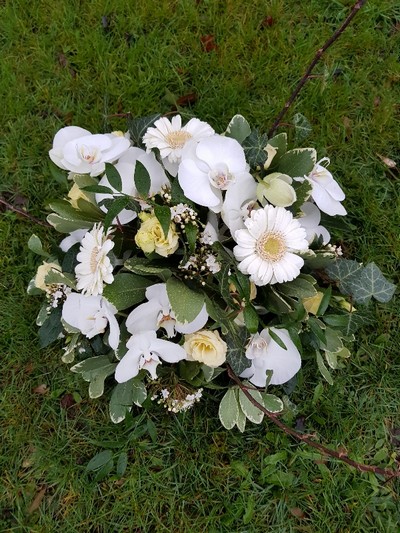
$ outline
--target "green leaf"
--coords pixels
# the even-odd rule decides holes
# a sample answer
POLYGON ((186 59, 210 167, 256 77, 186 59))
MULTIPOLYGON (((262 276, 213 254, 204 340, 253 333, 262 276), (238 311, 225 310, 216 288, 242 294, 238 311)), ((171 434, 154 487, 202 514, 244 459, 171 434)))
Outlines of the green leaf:
POLYGON ((303 148, 299 149, 294 149, 285 153, 279 161, 277 171, 292 177, 302 177, 308 175, 313 169, 316 163, 316 157, 317 155, 315 149, 311 148, 303 148))
POLYGON ((129 270, 136 274, 144 276, 157 276, 165 282, 171 277, 172 273, 170 269, 162 267, 153 266, 149 263, 148 259, 137 258, 133 258, 128 260, 124 263, 124 267, 129 270))
MULTIPOLYGON (((285 133, 281 133, 268 140, 268 144, 277 149, 277 153, 275 157, 279 159, 286 153, 287 149, 287 134, 285 133)), ((276 160, 275 158, 274 161, 276 160)))
POLYGON ((313 283, 309 281, 309 279, 305 278, 301 275, 292 281, 276 285, 275 287, 278 292, 285 295, 301 300, 305 298, 313 297, 318 293, 313 283))
POLYGON ((331 297, 332 291, 332 286, 329 286, 328 289, 324 290, 323 292, 323 296, 316 314, 318 316, 323 316, 329 305, 331 297))
POLYGON ((233 388, 230 388, 226 393, 222 399, 219 408, 218 415, 219 413, 219 418, 223 426, 228 430, 233 428, 237 422, 239 415, 239 407, 237 397, 233 388))
POLYGON ((109 357, 106 355, 101 355, 99 356, 91 357, 74 365, 70 370, 75 373, 80 373, 85 381, 89 382, 89 398, 98 398, 104 393, 104 382, 107 377, 115 372, 116 363, 111 363, 109 357))
POLYGON ((300 143, 306 139, 312 132, 312 128, 310 123, 306 117, 300 113, 296 113, 293 117, 292 121, 295 128, 295 142, 300 143))
POLYGON ((272 413, 277 413, 283 411, 284 407, 282 400, 278 397, 272 394, 262 393, 263 404, 268 411, 272 413))
POLYGON ((90 185, 82 187, 82 190, 85 191, 93 193, 104 194, 108 194, 112 195, 116 192, 115 191, 109 187, 102 185, 90 185))
POLYGON ((172 205, 176 205, 180 203, 191 205, 192 203, 188 200, 184 194, 183 190, 180 185, 178 179, 174 178, 176 179, 171 180, 171 201, 172 205))
POLYGON ((127 414, 131 411, 133 404, 133 397, 134 393, 133 384, 133 379, 126 382, 117 384, 112 393, 111 398, 109 404, 109 409, 110 417, 113 423, 119 423, 124 420, 127 414))
POLYGON ((330 373, 326 367, 320 352, 317 349, 316 353, 317 359, 317 364, 320 372, 326 381, 331 385, 333 385, 333 379, 330 373))
POLYGON ((57 307, 52 310, 38 331, 40 345, 41 349, 46 347, 57 340, 62 332, 63 328, 61 320, 62 309, 61 307, 57 307))
POLYGON ((42 243, 40 239, 37 235, 33 234, 32 234, 28 241, 28 248, 34 253, 45 258, 49 258, 50 256, 43 248, 42 243))
POLYGON ((295 215, 299 214, 301 210, 301 206, 308 200, 312 191, 312 185, 307 179, 302 182, 297 182, 295 181, 291 183, 296 193, 296 200, 289 208, 291 212, 295 215))
POLYGON ((93 216, 87 213, 84 213, 74 208, 68 201, 64 200, 54 200, 49 203, 49 208, 53 210, 57 214, 64 219, 70 221, 80 221, 97 222, 100 218, 97 216, 93 216))
POLYGON ((318 319, 314 318, 315 317, 310 317, 308 321, 308 324, 312 332, 318 340, 318 345, 324 345, 326 341, 324 331, 326 328, 325 324, 318 319))
POLYGON ((338 353, 334 353, 327 351, 325 351, 325 357, 330 368, 332 368, 334 371, 337 367, 337 361, 338 353))
POLYGON ((356 303, 363 304, 368 304, 372 297, 382 303, 386 303, 390 301, 393 296, 397 286, 387 281, 378 267, 374 263, 370 263, 361 270, 361 275, 351 282, 352 288, 352 294, 356 303))
POLYGON ((162 205, 155 205, 154 208, 154 213, 160 224, 164 234, 164 237, 167 239, 170 228, 171 222, 171 211, 169 207, 165 205, 161 206, 162 205))
POLYGON ((243 148, 245 152, 246 159, 252 168, 255 168, 260 165, 263 165, 267 157, 265 150, 268 140, 268 136, 265 134, 260 134, 257 130, 253 130, 247 138, 243 142, 243 148))
POLYGON ((333 314, 324 316, 323 319, 326 324, 332 327, 340 329, 346 336, 354 333, 360 328, 370 323, 370 319, 364 316, 357 312, 350 313, 342 314, 333 315, 333 314))
POLYGON ((122 182, 121 177, 118 171, 115 166, 109 163, 105 163, 105 171, 107 179, 109 183, 116 191, 121 192, 122 190, 122 182))
POLYGON ((141 276, 129 273, 120 273, 115 276, 113 283, 104 287, 103 296, 116 307, 118 311, 126 309, 141 302, 145 299, 145 294, 146 288, 153 284, 151 281, 141 276))
POLYGON ((326 268, 326 272, 331 279, 338 282, 339 290, 345 294, 352 294, 353 284, 354 280, 358 278, 358 277, 363 266, 354 260, 350 260, 338 258, 331 264, 326 268))
MULTIPOLYGON (((243 433, 245 429, 247 419, 240 406, 239 404, 239 414, 236 423, 236 425, 241 433, 243 433)), ((235 392, 238 403, 239 402, 238 398, 239 392, 238 388, 237 390, 236 388, 235 392)))
POLYGON ((204 294, 192 290, 185 284, 175 278, 170 277, 166 283, 167 292, 172 311, 173 311, 178 322, 185 324, 185 323, 192 322, 199 314, 204 304, 204 294))
POLYGON ((139 194, 143 198, 147 198, 150 190, 151 182, 150 176, 146 168, 140 161, 136 161, 134 176, 134 180, 136 188, 139 194))
POLYGON ((121 478, 125 473, 128 463, 128 456, 126 452, 121 452, 118 458, 116 468, 116 473, 119 478, 121 478))
POLYGON ((244 319, 247 330, 251 333, 255 333, 258 331, 259 319, 258 315, 253 305, 248 303, 249 304, 246 304, 243 311, 244 319))
POLYGON ((147 390, 142 380, 137 378, 133 378, 131 381, 132 385, 132 400, 135 405, 140 406, 141 406, 146 399, 147 397, 147 390))
POLYGON ((128 120, 128 128, 130 135, 131 140, 134 145, 143 148, 144 146, 142 138, 148 128, 152 126, 156 120, 157 120, 162 116, 159 114, 155 114, 142 117, 133 117, 128 120))
POLYGON ((120 214, 122 210, 126 208, 130 201, 129 197, 123 196, 115 199, 112 203, 108 208, 107 213, 104 219, 104 231, 106 232, 109 227, 113 222, 114 219, 120 214))
POLYGON ((269 327, 268 332, 271 337, 282 349, 287 350, 287 347, 280 337, 270 328, 269 327))
POLYGON ((184 229, 187 240, 189 247, 190 252, 193 253, 195 249, 197 239, 198 235, 198 227, 194 224, 186 224, 184 229))
POLYGON ((70 233, 78 229, 91 229, 93 226, 93 222, 82 220, 69 220, 62 217, 54 213, 52 213, 47 216, 47 220, 58 232, 63 233, 70 233))
POLYGON ((48 164, 50 173, 54 180, 58 183, 68 189, 69 185, 66 172, 61 169, 51 161, 49 161, 48 164))
MULTIPOLYGON (((264 413, 256 406, 250 401, 241 389, 239 389, 239 402, 242 412, 246 415, 247 419, 256 424, 260 424, 264 417, 264 413)), ((255 400, 263 406, 263 399, 261 394, 258 390, 248 389, 248 391, 253 398, 255 400)))
POLYGON ((334 330, 328 327, 326 327, 324 334, 325 340, 322 344, 323 349, 329 352, 335 353, 340 352, 343 348, 343 343, 337 331, 334 330))
POLYGON ((251 133, 251 129, 249 124, 245 118, 241 115, 237 113, 231 120, 226 130, 225 135, 232 138, 236 140, 241 144, 251 133))
POLYGON ((73 289, 76 289, 76 283, 75 278, 72 274, 64 273, 53 269, 49 271, 45 277, 45 284, 63 284, 73 289))
POLYGON ((101 452, 100 452, 93 457, 89 462, 86 467, 86 471, 88 472, 92 472, 98 470, 105 465, 113 460, 112 454, 111 450, 105 450, 101 452))

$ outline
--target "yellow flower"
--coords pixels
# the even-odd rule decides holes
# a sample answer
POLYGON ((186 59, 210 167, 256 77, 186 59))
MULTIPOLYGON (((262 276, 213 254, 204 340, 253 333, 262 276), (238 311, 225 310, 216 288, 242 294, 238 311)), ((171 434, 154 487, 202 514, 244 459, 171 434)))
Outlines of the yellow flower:
POLYGON ((166 257, 176 251, 178 247, 178 236, 175 224, 171 223, 167 237, 166 238, 160 223, 155 215, 142 213, 140 217, 142 224, 135 237, 135 241, 138 247, 142 249, 146 254, 154 252, 164 257, 166 257))
POLYGON ((49 286, 45 283, 45 279, 47 275, 51 270, 55 270, 61 272, 61 268, 59 264, 55 263, 51 263, 43 262, 43 264, 39 266, 36 275, 34 279, 34 283, 37 288, 43 291, 47 290, 49 286))
POLYGON ((197 332, 185 336, 184 348, 188 356, 188 360, 198 361, 212 368, 218 367, 226 361, 227 344, 221 338, 218 331, 213 331, 201 330, 197 332))

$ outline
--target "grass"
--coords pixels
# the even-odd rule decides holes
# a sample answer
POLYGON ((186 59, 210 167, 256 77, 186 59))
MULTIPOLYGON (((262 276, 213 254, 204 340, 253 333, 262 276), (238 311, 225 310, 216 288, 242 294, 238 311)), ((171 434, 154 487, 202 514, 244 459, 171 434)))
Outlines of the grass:
MULTIPOLYGON (((1 531, 45 533, 60 529, 64 532, 241 532, 312 533, 397 532, 400 519, 399 483, 356 472, 297 444, 266 423, 243 433, 224 431, 216 419, 217 404, 211 400, 186 414, 172 417, 157 409, 144 416, 138 410, 125 425, 115 426, 108 421, 106 400, 88 401, 86 386, 60 362, 60 347, 39 351, 35 321, 40 301, 26 296, 26 287, 38 264, 25 245, 33 230, 49 247, 58 236, 7 211, 0 218, 0 310, 2 367, 1 466, 0 527, 1 531), (85 473, 85 465, 94 454, 108 447, 117 456, 122 450, 129 453, 128 471, 120 481, 115 474, 98 483, 85 473), (157 435, 145 431, 148 417, 155 424, 157 435), (33 391, 40 383, 49 387, 44 395, 33 391)), ((210 122, 220 132, 235 113, 243 113, 252 124, 266 131, 317 49, 348 14, 351 1, 232 1, 153 0, 131 3, 120 0, 13 2, 0 4, 1 192, 43 220, 47 200, 60 194, 47 169, 47 152, 57 129, 70 123, 96 131, 124 128, 123 120, 107 116, 129 110, 136 115, 170 111, 166 90, 180 97, 194 92, 198 99, 185 111, 210 122), (206 53, 200 37, 212 35, 218 48, 206 53), (262 23, 267 16, 272 17, 272 25, 262 23)), ((379 156, 387 157, 400 164, 399 68, 400 10, 391 0, 370 1, 359 13, 351 26, 325 55, 287 117, 288 123, 296 111, 306 115, 314 129, 306 142, 331 159, 331 168, 346 191, 347 223, 335 234, 349 255, 361 261, 375 261, 393 281, 399 282, 399 173, 386 167, 379 156)), ((303 425, 323 442, 349 450, 353 458, 384 466, 397 460, 400 442, 392 437, 392 430, 400 427, 399 348, 400 311, 396 300, 387 306, 371 305, 372 324, 358 336, 345 369, 337 371, 334 387, 324 384, 321 397, 312 399, 319 379, 311 365, 304 371, 304 381, 291 397, 298 409, 288 422, 303 425)))

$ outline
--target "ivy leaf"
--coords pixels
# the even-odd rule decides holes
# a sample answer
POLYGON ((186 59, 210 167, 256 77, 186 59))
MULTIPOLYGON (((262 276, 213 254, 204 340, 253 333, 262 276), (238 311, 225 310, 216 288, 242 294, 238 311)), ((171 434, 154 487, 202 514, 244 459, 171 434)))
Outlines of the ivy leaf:
POLYGON ((248 137, 244 140, 242 145, 246 155, 246 159, 252 168, 254 168, 260 165, 263 165, 267 157, 265 150, 268 140, 268 136, 265 134, 260 134, 257 130, 253 130, 248 137))
POLYGON ((136 146, 143 148, 144 146, 142 139, 147 129, 153 125, 155 121, 159 119, 162 116, 159 114, 154 114, 146 116, 142 117, 131 117, 128 121, 128 128, 132 142, 136 146))
POLYGON ((140 161, 136 161, 134 176, 134 180, 136 188, 140 196, 147 199, 150 190, 151 182, 150 176, 146 168, 140 161))
POLYGON ((170 229, 171 219, 171 211, 169 207, 165 205, 161 206, 162 205, 155 205, 154 208, 154 213, 158 220, 160 224, 164 234, 164 237, 167 238, 170 229))
POLYGON ((300 143, 306 139, 312 132, 312 128, 310 123, 306 117, 300 113, 296 113, 293 117, 292 121, 295 128, 295 142, 300 143))
POLYGON ((105 163, 105 170, 106 176, 110 185, 117 191, 120 192, 122 191, 122 182, 121 177, 118 171, 115 166, 109 163, 105 163))
POLYGON ((247 368, 251 366, 251 362, 245 355, 247 339, 247 332, 246 328, 238 328, 237 332, 233 331, 229 331, 225 338, 227 345, 227 353, 226 357, 227 361, 232 368, 235 373, 239 375, 247 368))
POLYGON ((204 304, 204 294, 191 290, 187 285, 172 277, 167 280, 166 285, 169 302, 178 322, 185 324, 185 323, 192 322, 199 314, 204 304))
POLYGON ((152 284, 152 282, 140 276, 130 273, 120 273, 115 276, 113 283, 104 287, 103 296, 120 311, 128 308, 141 302, 145 299, 145 294, 146 288, 152 284))
POLYGON ((251 133, 251 129, 249 124, 245 118, 241 115, 237 113, 231 120, 226 130, 225 135, 232 138, 236 140, 241 144, 251 133))
POLYGON ((326 268, 326 272, 331 279, 338 282, 338 286, 340 291, 345 294, 352 294, 354 280, 358 278, 361 268, 362 270, 362 265, 357 262, 353 260, 341 259, 337 259, 326 268))
POLYGON ((372 297, 382 303, 386 303, 390 301, 396 289, 397 286, 387 281, 378 267, 373 263, 369 263, 366 267, 362 269, 361 275, 352 282, 352 294, 355 302, 362 304, 368 304, 372 297))

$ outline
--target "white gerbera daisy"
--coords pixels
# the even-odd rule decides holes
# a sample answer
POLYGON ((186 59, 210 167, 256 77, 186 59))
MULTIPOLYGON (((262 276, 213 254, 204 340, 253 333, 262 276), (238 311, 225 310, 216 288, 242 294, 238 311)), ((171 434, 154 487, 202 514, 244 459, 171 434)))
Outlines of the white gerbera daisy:
POLYGON ((306 237, 306 230, 301 226, 299 221, 293 218, 292 214, 284 208, 267 205, 263 209, 253 210, 248 218, 244 223, 247 229, 240 229, 236 231, 234 237, 237 243, 233 251, 236 258, 239 262, 238 267, 242 273, 250 275, 250 280, 259 286, 290 281, 297 277, 305 261, 295 253, 308 249, 308 243, 306 237))
POLYGON ((214 130, 207 123, 193 117, 186 125, 182 127, 182 120, 180 115, 175 115, 171 121, 166 117, 162 117, 154 123, 154 127, 148 128, 142 140, 146 146, 148 152, 153 148, 158 148, 165 167, 172 175, 176 175, 179 162, 181 161, 182 149, 189 140, 199 141, 201 139, 215 134, 214 130))
POLYGON ((110 259, 107 255, 114 246, 114 242, 108 238, 110 234, 110 229, 105 235, 104 228, 100 225, 95 224, 93 228, 85 234, 81 242, 80 252, 76 255, 79 263, 75 268, 75 272, 77 280, 77 289, 82 291, 83 294, 94 295, 98 295, 103 293, 103 283, 109 284, 113 282, 114 278, 112 274, 113 268, 111 264, 110 259))

